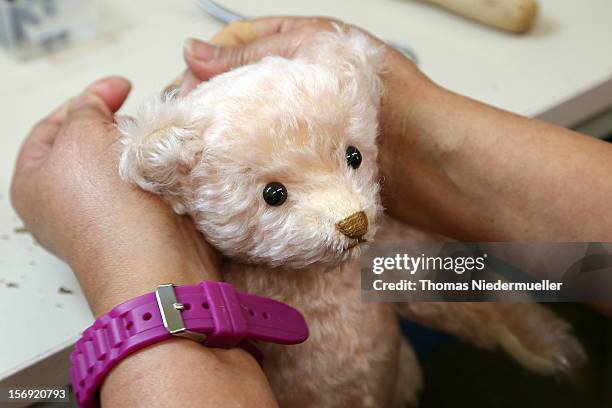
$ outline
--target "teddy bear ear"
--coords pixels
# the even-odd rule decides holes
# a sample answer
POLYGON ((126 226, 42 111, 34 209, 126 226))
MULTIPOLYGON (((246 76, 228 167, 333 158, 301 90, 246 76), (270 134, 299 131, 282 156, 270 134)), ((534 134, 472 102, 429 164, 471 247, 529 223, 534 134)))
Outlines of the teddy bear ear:
POLYGON ((162 196, 169 202, 177 213, 184 213, 191 193, 190 182, 190 173, 201 157, 203 126, 194 115, 190 105, 181 99, 170 99, 162 100, 155 98, 143 106, 135 118, 119 118, 118 125, 121 135, 122 149, 119 162, 119 174, 125 181, 136 184, 143 189, 162 196))
POLYGON ((325 65, 345 79, 360 86, 366 87, 366 90, 377 104, 379 103, 383 88, 381 79, 379 75, 383 68, 384 52, 384 46, 376 43, 366 34, 354 28, 344 28, 334 23, 335 31, 317 33, 309 46, 300 50, 296 57, 312 63, 325 65))

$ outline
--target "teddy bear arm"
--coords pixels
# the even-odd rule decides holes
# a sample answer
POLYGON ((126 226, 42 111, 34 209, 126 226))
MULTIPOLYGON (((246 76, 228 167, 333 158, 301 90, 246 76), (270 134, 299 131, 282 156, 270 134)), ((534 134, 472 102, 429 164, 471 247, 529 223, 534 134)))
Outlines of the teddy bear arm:
MULTIPOLYGON (((412 302, 395 304, 398 315, 428 327, 450 333, 472 344, 489 349, 503 349, 524 366, 533 371, 545 374, 570 371, 585 361, 585 353, 581 345, 571 334, 571 326, 542 305, 535 303, 501 303, 473 302, 469 303, 449 302, 412 302)), ((386 216, 380 219, 380 231, 376 238, 376 242, 391 242, 420 243, 449 241, 449 239, 414 227, 386 216)))
POLYGON ((414 302, 410 303, 398 303, 396 309, 399 315, 429 327, 447 332, 478 346, 489 349, 503 349, 518 362, 530 370, 543 374, 568 373, 585 362, 586 356, 583 348, 571 333, 571 326, 546 308, 536 303, 501 303, 479 302, 462 303, 458 302, 414 302))

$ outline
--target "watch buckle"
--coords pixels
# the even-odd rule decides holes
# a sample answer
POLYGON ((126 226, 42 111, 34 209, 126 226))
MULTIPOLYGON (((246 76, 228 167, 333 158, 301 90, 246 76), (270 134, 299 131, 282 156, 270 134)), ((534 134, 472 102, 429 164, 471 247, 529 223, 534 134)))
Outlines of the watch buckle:
POLYGON ((181 315, 181 311, 184 309, 184 305, 178 302, 173 284, 165 284, 157 286, 155 293, 158 305, 160 311, 164 326, 172 336, 183 337, 201 343, 207 339, 207 334, 191 331, 186 329, 184 321, 181 315))

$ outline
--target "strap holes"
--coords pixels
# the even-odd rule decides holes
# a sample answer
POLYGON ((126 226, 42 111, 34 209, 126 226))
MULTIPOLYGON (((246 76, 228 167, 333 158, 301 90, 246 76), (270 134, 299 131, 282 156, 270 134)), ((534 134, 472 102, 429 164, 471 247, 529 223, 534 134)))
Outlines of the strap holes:
POLYGON ((126 326, 127 331, 128 330, 131 330, 133 327, 133 322, 131 321, 129 321, 126 326))
POLYGON ((190 310, 191 308, 191 304, 189 303, 184 303, 184 309, 186 310, 190 310))
POLYGON ((265 319, 269 319, 270 317, 270 316, 267 312, 263 312, 262 315, 263 318, 265 319))
POLYGON ((248 310, 249 315, 252 315, 250 316, 255 317, 256 314, 254 313, 256 312, 251 309, 248 310))
POLYGON ((151 319, 152 317, 151 313, 147 312, 145 313, 144 313, 142 317, 143 319, 143 320, 147 321, 151 319))
POLYGON ((209 309, 209 304, 207 302, 203 302, 201 305, 203 309, 209 309))

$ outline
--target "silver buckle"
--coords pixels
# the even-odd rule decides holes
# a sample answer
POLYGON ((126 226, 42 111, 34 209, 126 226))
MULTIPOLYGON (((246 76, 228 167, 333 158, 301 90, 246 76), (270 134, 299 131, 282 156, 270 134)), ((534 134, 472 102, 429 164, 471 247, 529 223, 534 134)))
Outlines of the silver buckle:
POLYGON ((207 339, 207 335, 202 333, 187 330, 181 315, 181 312, 184 308, 184 304, 178 303, 173 284, 164 284, 157 287, 155 292, 158 305, 162 318, 164 326, 172 336, 184 337, 200 343, 207 339))

